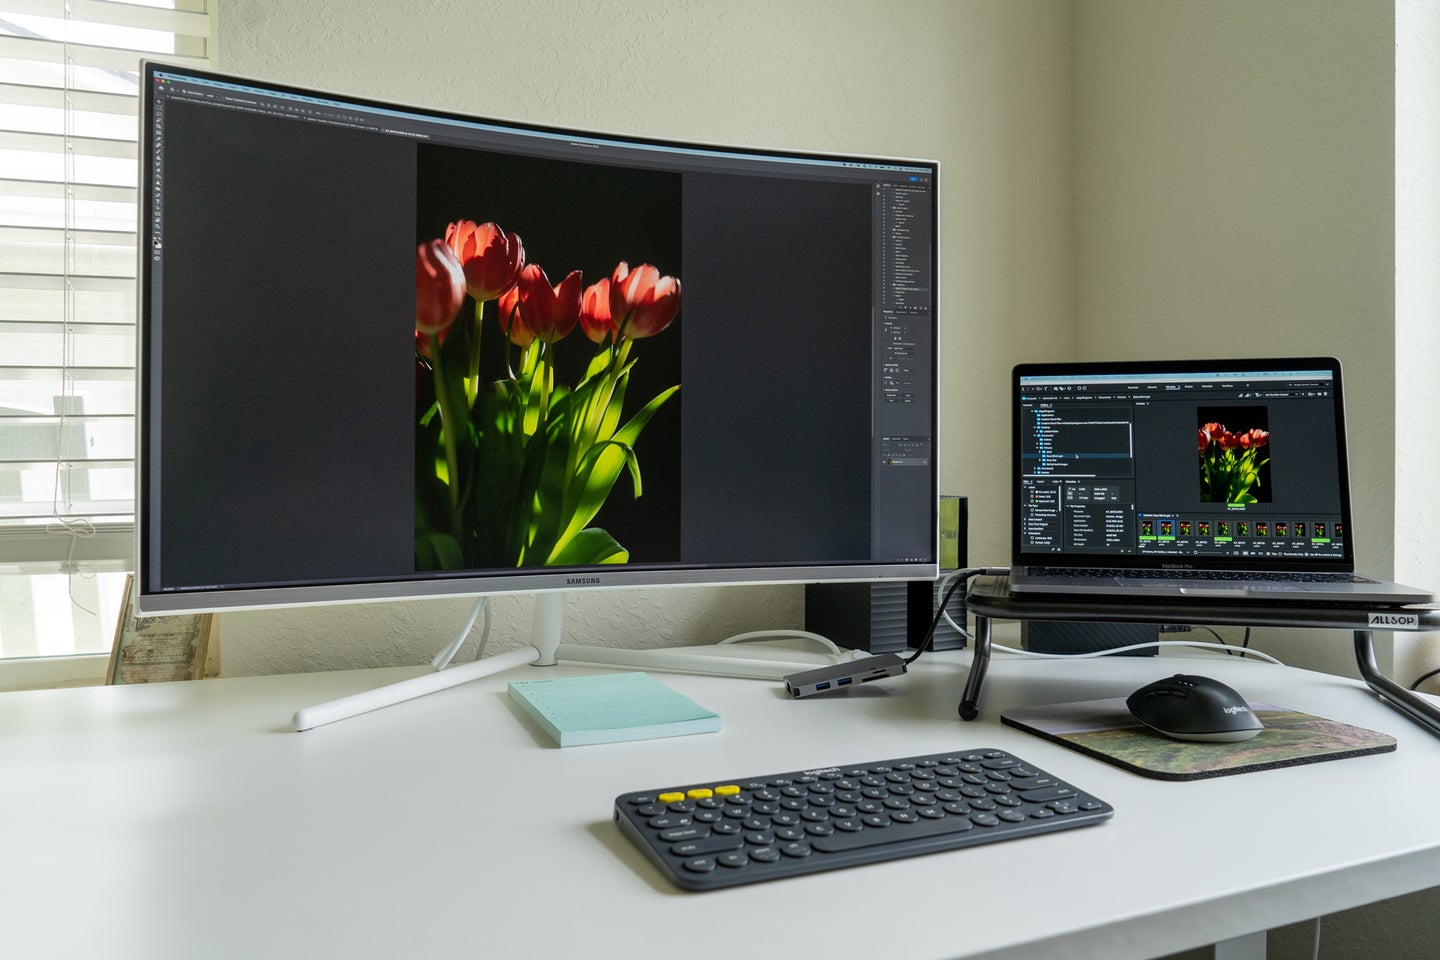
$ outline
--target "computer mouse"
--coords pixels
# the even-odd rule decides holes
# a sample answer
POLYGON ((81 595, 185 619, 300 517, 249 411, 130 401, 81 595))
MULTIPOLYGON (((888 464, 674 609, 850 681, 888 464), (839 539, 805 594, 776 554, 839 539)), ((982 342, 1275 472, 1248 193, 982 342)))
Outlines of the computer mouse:
POLYGON ((1148 727, 1169 738, 1188 741, 1229 742, 1248 740, 1261 732, 1263 726, 1240 694, 1224 683, 1204 676, 1178 674, 1142 686, 1127 698, 1126 703, 1132 715, 1148 727))

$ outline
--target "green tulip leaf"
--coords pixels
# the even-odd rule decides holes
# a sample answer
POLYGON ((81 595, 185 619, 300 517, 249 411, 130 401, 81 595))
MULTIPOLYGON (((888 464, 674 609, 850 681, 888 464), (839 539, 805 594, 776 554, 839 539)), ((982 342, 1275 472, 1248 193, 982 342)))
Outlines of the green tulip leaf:
POLYGON ((458 541, 454 537, 444 533, 432 532, 416 538, 416 564, 418 569, 438 569, 447 570, 460 569, 464 566, 462 552, 458 541))
POLYGON ((629 558, 628 550, 622 546, 607 532, 597 527, 581 530, 546 560, 547 565, 570 566, 627 563, 629 558))
POLYGON ((570 483, 565 502, 573 505, 569 521, 559 536, 559 542, 563 543, 589 524, 609 496, 622 468, 629 468, 637 497, 642 493, 639 464, 632 448, 640 433, 660 407, 680 388, 677 384, 659 394, 608 440, 598 443, 584 454, 570 483))
POLYGON ((640 433, 659 408, 675 393, 681 388, 678 384, 663 391, 653 399, 624 426, 613 435, 613 439, 628 445, 633 445, 640 433))
POLYGON ((619 422, 628 385, 628 376, 622 375, 615 383, 604 408, 600 413, 600 420, 595 432, 598 439, 610 439, 615 435, 619 422))
POLYGON ((583 379, 582 383, 590 380, 601 375, 610 364, 611 354, 609 348, 602 345, 598 351, 592 356, 583 379))

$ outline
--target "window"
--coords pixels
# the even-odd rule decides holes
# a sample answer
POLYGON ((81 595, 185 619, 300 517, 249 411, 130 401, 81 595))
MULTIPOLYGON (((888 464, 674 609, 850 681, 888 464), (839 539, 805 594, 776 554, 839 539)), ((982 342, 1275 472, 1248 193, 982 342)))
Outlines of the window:
POLYGON ((200 66, 208 64, 212 46, 209 0, 0 0, 0 658, 107 652, 132 551, 133 528, 138 94, 138 62, 142 57, 200 66))

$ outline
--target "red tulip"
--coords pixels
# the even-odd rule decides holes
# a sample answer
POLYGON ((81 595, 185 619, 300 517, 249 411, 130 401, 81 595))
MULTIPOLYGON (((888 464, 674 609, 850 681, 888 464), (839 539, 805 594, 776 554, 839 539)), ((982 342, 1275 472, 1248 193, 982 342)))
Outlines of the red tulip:
POLYGON ((522 348, 530 346, 534 341, 534 334, 525 326, 519 310, 520 291, 518 285, 512 287, 498 298, 499 314, 499 322, 503 331, 511 343, 522 348))
POLYGON ((1242 445, 1248 448, 1257 448, 1267 445, 1269 436, 1268 431, 1258 428, 1253 428, 1241 436, 1242 445))
POLYGON ((1203 454, 1210 442, 1210 435, 1204 428, 1197 430, 1198 438, 1198 451, 1203 454))
POLYGON ((662 276, 654 266, 645 263, 632 271, 623 260, 617 265, 611 279, 609 299, 611 316, 618 335, 636 339, 652 336, 661 332, 673 321, 680 308, 681 287, 678 278, 662 276))
POLYGON ((524 263, 524 252, 521 240, 517 234, 506 234, 495 222, 488 222, 477 226, 473 221, 464 220, 450 223, 446 228, 445 241, 454 252, 463 269, 467 291, 478 303, 495 299, 515 284, 524 263))
MULTIPOLYGON (((429 335, 418 330, 415 334, 416 351, 427 360, 431 359, 431 352, 430 339, 429 335)), ((437 338, 441 344, 443 344, 454 324, 442 330, 437 334, 437 338)))
POLYGON ((610 279, 602 279, 586 289, 582 297, 579 321, 586 337, 593 342, 599 344, 604 342, 608 339, 613 340, 616 332, 611 313, 610 300, 610 279))
POLYGON ((581 271, 571 271, 559 284, 552 286, 543 269, 538 264, 530 263, 522 269, 512 297, 502 296, 500 305, 502 329, 508 327, 512 342, 525 346, 514 336, 522 327, 533 338, 548 343, 553 343, 567 336, 579 321, 583 282, 581 271))
POLYGON ((417 246, 416 273, 416 331, 426 334, 441 334, 451 326, 463 302, 465 292, 464 275, 459 262, 452 251, 443 241, 436 239, 417 246))

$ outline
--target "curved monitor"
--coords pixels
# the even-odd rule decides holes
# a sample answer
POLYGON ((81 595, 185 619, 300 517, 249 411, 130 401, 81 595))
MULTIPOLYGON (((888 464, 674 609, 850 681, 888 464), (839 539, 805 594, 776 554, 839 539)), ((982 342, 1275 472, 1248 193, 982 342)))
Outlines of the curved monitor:
POLYGON ((937 570, 937 164, 708 146, 493 121, 147 63, 144 84, 140 278, 138 606, 144 614, 410 597, 626 586, 935 577, 937 570))

